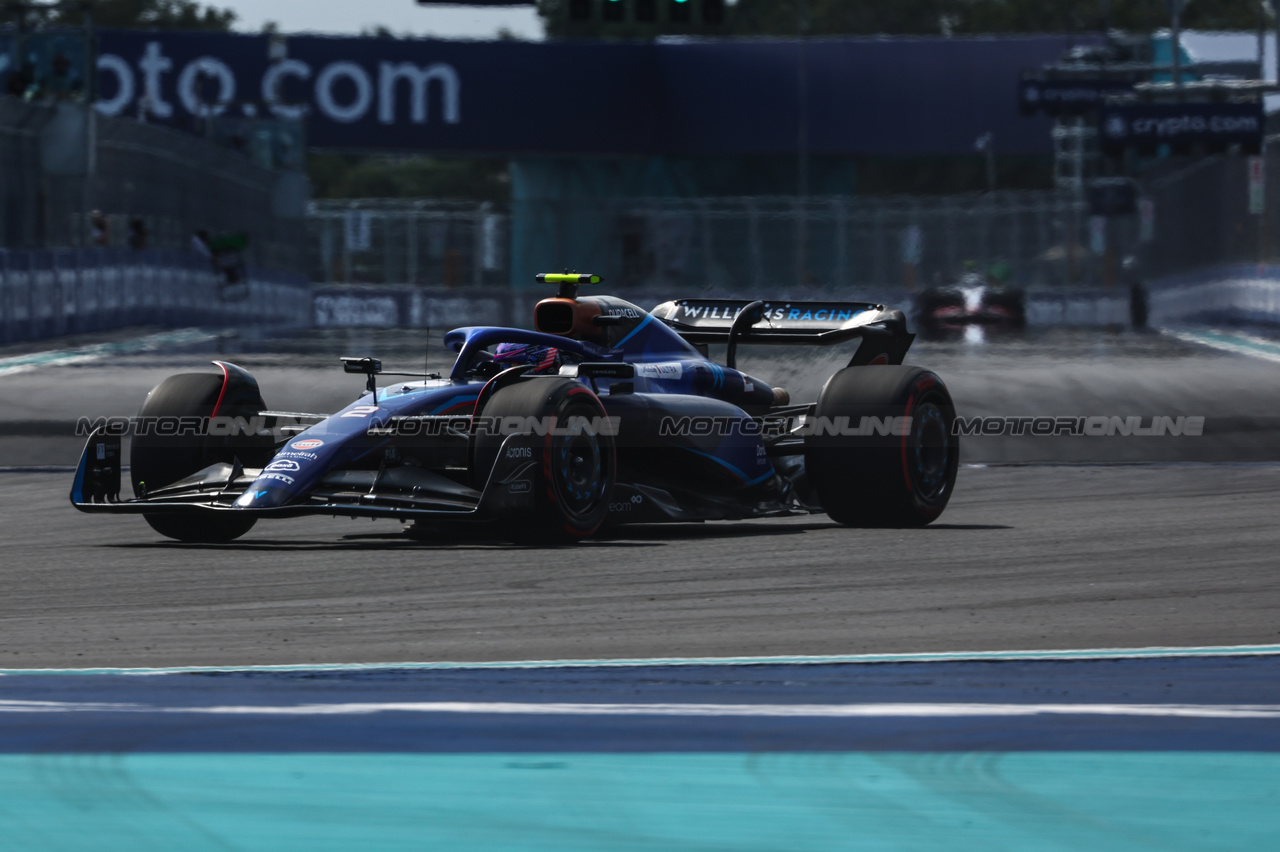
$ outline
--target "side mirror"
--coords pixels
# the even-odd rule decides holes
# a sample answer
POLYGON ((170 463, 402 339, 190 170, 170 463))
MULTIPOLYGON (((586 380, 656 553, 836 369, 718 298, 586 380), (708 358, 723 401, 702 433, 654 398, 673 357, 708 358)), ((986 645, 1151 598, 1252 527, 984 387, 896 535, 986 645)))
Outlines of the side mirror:
POLYGON ((585 378, 591 383, 592 389, 598 393, 598 388, 596 384, 597 379, 629 380, 635 378, 635 366, 629 363, 605 362, 583 362, 578 365, 578 377, 585 378))
POLYGON ((605 362, 583 362, 578 365, 578 376, 590 378, 631 379, 635 377, 635 370, 634 365, 627 363, 605 362))
POLYGON ((382 364, 380 360, 370 357, 349 357, 341 357, 344 367, 344 372, 352 374, 358 374, 375 375, 381 373, 382 369, 382 364))
POLYGON ((368 356, 360 357, 347 356, 341 358, 345 373, 354 374, 363 374, 367 376, 366 389, 376 397, 376 385, 375 376, 382 371, 382 364, 380 360, 368 356))

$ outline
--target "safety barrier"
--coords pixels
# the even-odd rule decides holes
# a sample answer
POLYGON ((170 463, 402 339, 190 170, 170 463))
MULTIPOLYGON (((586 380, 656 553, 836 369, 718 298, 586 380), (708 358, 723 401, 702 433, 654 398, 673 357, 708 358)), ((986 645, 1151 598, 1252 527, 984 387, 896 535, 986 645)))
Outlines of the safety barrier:
POLYGON ((1034 327, 1059 326, 1076 327, 1124 326, 1132 322, 1129 291, 1080 291, 1058 290, 1054 291, 1032 291, 1027 293, 1025 305, 1027 324, 1034 327))
POLYGON ((1280 267, 1246 264, 1211 267, 1195 273, 1168 278, 1154 283, 1150 289, 1150 322, 1154 325, 1195 325, 1226 322, 1255 323, 1269 325, 1280 325, 1280 267))
POLYGON ((526 326, 531 321, 533 305, 539 294, 522 293, 502 288, 458 291, 434 288, 386 287, 320 287, 313 292, 313 326, 323 328, 346 327, 387 327, 448 329, 472 325, 526 326))
MULTIPOLYGON (((198 259, 172 255, 160 262, 133 252, 119 252, 125 260, 113 259, 109 251, 0 252, 0 343, 141 325, 285 325, 308 327, 454 328, 469 325, 529 326, 537 294, 496 288, 458 291, 430 288, 352 287, 311 287, 300 277, 250 269, 250 284, 227 286, 198 259)), ((1237 321, 1280 324, 1280 275, 1223 278, 1228 272, 1219 269, 1216 275, 1160 282, 1148 294, 1151 326, 1237 321)), ((1131 320, 1130 294, 1126 291, 1032 291, 1027 294, 1027 319, 1031 326, 1126 326, 1131 320)), ((903 290, 854 293, 851 298, 882 302, 910 312, 911 295, 903 290)), ((681 294, 621 293, 616 294, 647 307, 681 294)), ((813 294, 797 292, 795 298, 816 298, 813 294)))
MULTIPOLYGON (((313 326, 325 328, 341 327, 424 328, 445 329, 470 325, 530 326, 535 301, 552 293, 494 288, 473 290, 465 289, 348 286, 344 287, 316 287, 313 298, 313 326)), ((1034 290, 1027 293, 1027 318, 1029 325, 1090 327, 1128 325, 1131 321, 1130 295, 1127 289, 1114 291, 1034 290)), ((880 303, 911 313, 913 294, 901 289, 880 288, 854 291, 845 296, 850 300, 880 303)), ((606 288, 607 292, 648 309, 666 300, 689 296, 687 292, 606 288)), ((797 289, 767 294, 773 300, 823 299, 828 294, 797 289)), ((718 292, 716 297, 748 299, 758 298, 759 292, 743 291, 718 292)))
POLYGON ((311 325, 311 286, 304 276, 250 268, 245 283, 230 284, 197 254, 160 250, 86 250, 0 251, 0 343, 110 330, 134 325, 234 325, 311 325))

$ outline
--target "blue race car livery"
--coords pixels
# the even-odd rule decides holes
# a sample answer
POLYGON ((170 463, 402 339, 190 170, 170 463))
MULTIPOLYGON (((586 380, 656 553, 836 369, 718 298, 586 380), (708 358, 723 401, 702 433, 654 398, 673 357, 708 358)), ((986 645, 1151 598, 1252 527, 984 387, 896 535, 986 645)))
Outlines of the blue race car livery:
POLYGON ((469 327, 450 330, 443 340, 457 356, 448 375, 385 373, 375 357, 343 357, 345 371, 366 376, 366 389, 350 405, 329 415, 268 410, 252 374, 228 362, 214 362, 221 372, 174 375, 151 391, 143 405, 129 455, 134 499, 121 499, 122 438, 103 429, 90 436, 76 474, 70 500, 83 512, 141 514, 158 533, 184 542, 230 541, 247 532, 258 520, 314 514, 399 519, 427 536, 461 529, 513 540, 573 541, 611 524, 736 519, 819 511, 848 526, 910 526, 926 524, 942 513, 954 487, 958 458, 954 408, 942 380, 928 370, 901 365, 913 338, 900 311, 862 303, 677 300, 647 311, 619 298, 578 294, 597 275, 538 275, 539 282, 559 285, 558 295, 535 306, 533 328, 469 327), (736 368, 737 348, 744 344, 830 345, 856 342, 849 364, 830 377, 816 401, 793 404, 787 392, 736 368), (722 364, 708 356, 712 345, 726 346, 722 364))

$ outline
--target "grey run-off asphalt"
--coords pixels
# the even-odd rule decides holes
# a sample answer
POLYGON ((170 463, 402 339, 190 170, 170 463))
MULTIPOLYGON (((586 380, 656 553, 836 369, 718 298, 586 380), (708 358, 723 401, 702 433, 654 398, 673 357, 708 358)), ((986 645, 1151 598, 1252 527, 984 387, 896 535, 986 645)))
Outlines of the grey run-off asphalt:
POLYGON ((1258 644, 1280 642, 1279 532, 1274 520, 1280 466, 966 467, 952 505, 938 524, 922 530, 857 530, 838 527, 821 516, 755 522, 624 528, 571 548, 528 549, 477 543, 423 543, 406 540, 395 523, 313 518, 260 525, 234 547, 191 547, 162 542, 140 519, 80 516, 66 503, 66 474, 0 474, 6 504, 0 582, 7 594, 0 615, 0 667, 179 666, 411 661, 630 658, 1258 644))

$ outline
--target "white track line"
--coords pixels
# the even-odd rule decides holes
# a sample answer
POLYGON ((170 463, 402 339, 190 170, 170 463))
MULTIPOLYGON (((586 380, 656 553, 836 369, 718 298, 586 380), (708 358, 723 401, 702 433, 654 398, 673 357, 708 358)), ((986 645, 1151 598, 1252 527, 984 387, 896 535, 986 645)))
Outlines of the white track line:
POLYGON ((1280 656, 1280 645, 1242 645, 1238 646, 1215 646, 1037 650, 802 656, 552 660, 474 662, 453 661, 437 662, 324 663, 291 665, 203 666, 151 668, 16 669, 0 669, 0 676, 45 675, 155 675, 193 673, 256 672, 356 672, 392 669, 415 670, 603 668, 704 666, 812 665, 935 662, 1083 661, 1146 658, 1262 656, 1280 656))
POLYGON ((1162 329, 1164 335, 1183 341, 1237 354, 1276 362, 1280 362, 1280 343, 1260 337, 1232 332, 1226 332, 1214 329, 1206 332, 1185 332, 1162 329))
POLYGON ((0 701, 0 713, 118 713, 287 716, 360 716, 384 713, 605 716, 824 718, 911 718, 1022 717, 1050 715, 1079 715, 1215 719, 1280 719, 1280 705, 1045 704, 967 703, 793 704, 698 704, 644 703, 422 702, 347 703, 282 706, 249 705, 174 707, 119 703, 19 701, 0 701))
POLYGON ((0 376, 6 376, 30 371, 45 367, 67 366, 92 362, 115 356, 154 351, 159 349, 209 341, 225 336, 226 332, 211 332, 196 328, 189 328, 168 332, 163 332, 131 340, 102 343, 67 349, 38 352, 24 355, 0 358, 0 376))

